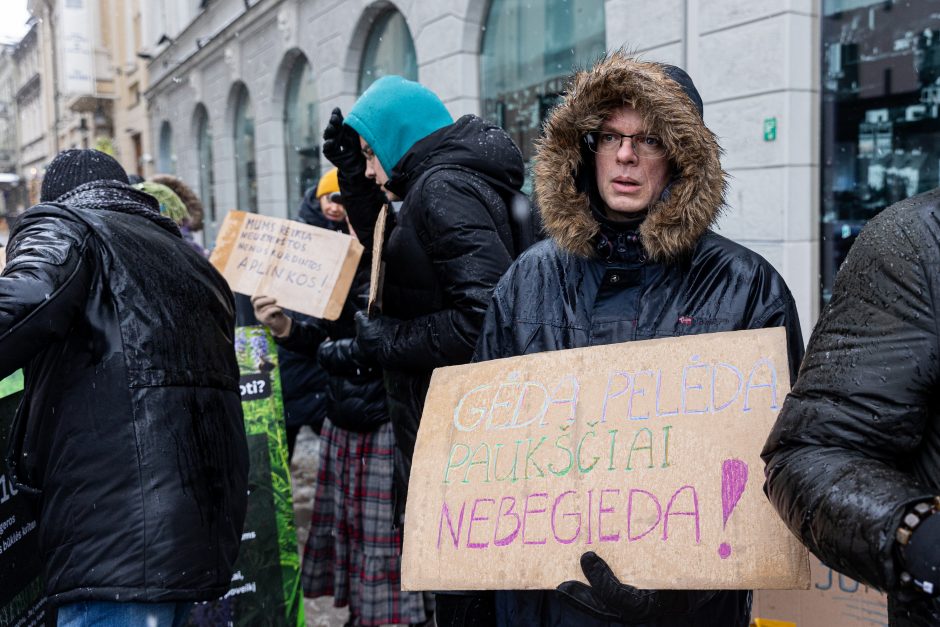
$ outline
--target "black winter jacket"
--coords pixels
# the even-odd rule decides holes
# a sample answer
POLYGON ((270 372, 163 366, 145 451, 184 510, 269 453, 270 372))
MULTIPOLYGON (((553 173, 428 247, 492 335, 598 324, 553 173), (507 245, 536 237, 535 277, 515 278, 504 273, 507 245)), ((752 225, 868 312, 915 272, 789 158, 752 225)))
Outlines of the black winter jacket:
MULTIPOLYGON (((791 371, 794 376, 804 351, 795 304, 781 276, 759 255, 710 231, 721 205, 724 180, 718 161, 719 147, 688 99, 666 78, 656 64, 634 62, 614 54, 592 71, 579 73, 565 102, 556 108, 547 123, 536 161, 535 191, 549 240, 531 247, 512 266, 496 287, 479 340, 475 361, 636 340, 781 326, 786 327, 791 371), (629 224, 608 222, 597 204, 593 163, 582 152, 580 129, 599 128, 605 116, 626 101, 632 101, 649 116, 652 131, 663 137, 662 125, 670 124, 673 135, 683 137, 682 151, 669 154, 676 176, 671 191, 629 224)), ((609 624, 573 608, 555 591, 496 592, 498 624, 517 627, 596 626, 609 624)), ((750 591, 688 591, 691 613, 631 617, 630 623, 661 627, 677 625, 744 627, 750 623, 750 591)))
MULTIPOLYGON (((383 315, 391 319, 394 329, 387 336, 379 362, 384 369, 389 411, 396 438, 396 505, 399 516, 403 513, 414 445, 432 370, 437 367, 470 362, 492 289, 515 257, 506 199, 501 188, 520 190, 524 172, 521 154, 506 132, 470 114, 417 142, 395 167, 385 187, 404 200, 398 214, 389 219, 384 250, 383 315)), ((377 206, 381 201, 371 180, 351 181, 340 174, 340 183, 352 226, 367 250, 371 250, 377 206)))
POLYGON ((362 354, 355 340, 354 312, 367 308, 369 288, 369 266, 360 262, 360 268, 355 277, 341 315, 336 321, 293 318, 291 332, 287 337, 275 339, 279 345, 295 353, 317 359, 319 366, 328 374, 327 419, 341 429, 357 432, 370 432, 389 421, 381 368, 362 354))
POLYGON ((81 186, 52 204, 35 206, 24 214, 11 235, 8 264, 0 277, 0 378, 23 366, 26 391, 12 430, 8 463, 19 485, 40 491, 39 544, 45 568, 45 585, 53 604, 89 599, 151 602, 211 600, 228 591, 245 518, 248 460, 234 349, 234 301, 227 284, 209 263, 182 240, 176 225, 160 216, 153 198, 115 181, 98 181, 81 186))
POLYGON ((899 591, 901 566, 895 552, 895 533, 906 506, 940 494, 940 227, 940 190, 935 190, 889 207, 866 225, 839 272, 831 301, 815 327, 797 383, 785 402, 763 454, 767 465, 765 490, 792 531, 825 563, 857 580, 888 592, 891 625, 940 625, 940 604, 923 596, 899 591))

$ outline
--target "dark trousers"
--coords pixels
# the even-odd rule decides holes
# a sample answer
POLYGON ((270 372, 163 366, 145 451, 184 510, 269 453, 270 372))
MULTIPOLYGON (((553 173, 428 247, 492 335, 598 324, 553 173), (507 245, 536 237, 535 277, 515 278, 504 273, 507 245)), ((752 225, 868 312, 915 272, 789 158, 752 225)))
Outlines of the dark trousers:
POLYGON ((489 627, 496 624, 495 599, 492 591, 475 591, 457 594, 435 593, 435 616, 438 627, 489 627))

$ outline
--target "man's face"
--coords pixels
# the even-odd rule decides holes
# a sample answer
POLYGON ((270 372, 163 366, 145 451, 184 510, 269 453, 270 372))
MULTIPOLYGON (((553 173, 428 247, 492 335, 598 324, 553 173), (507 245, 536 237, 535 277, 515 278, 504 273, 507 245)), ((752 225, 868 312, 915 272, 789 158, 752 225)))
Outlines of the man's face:
MULTIPOLYGON (((671 170, 668 157, 638 156, 635 152, 630 138, 624 138, 618 150, 608 153, 596 153, 596 180, 599 193, 606 206, 604 211, 611 220, 624 220, 649 207, 659 199, 669 180, 671 170)), ((601 131, 611 131, 624 135, 642 134, 647 132, 639 113, 631 106, 623 106, 612 113, 601 126, 601 131)))
POLYGON ((385 184, 388 180, 388 176, 385 172, 379 160, 370 146, 361 136, 360 143, 363 154, 366 159, 366 169, 365 173, 366 177, 372 179, 381 187, 389 201, 396 201, 400 199, 397 196, 385 188, 385 184))

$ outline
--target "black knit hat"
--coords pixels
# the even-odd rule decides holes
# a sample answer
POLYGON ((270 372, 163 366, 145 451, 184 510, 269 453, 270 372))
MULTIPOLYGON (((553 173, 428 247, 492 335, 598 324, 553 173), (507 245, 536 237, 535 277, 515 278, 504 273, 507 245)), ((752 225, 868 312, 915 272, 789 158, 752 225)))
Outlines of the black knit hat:
POLYGON ((41 185, 40 202, 50 202, 81 185, 92 181, 103 180, 114 180, 127 184, 128 177, 122 166, 108 154, 92 149, 71 149, 59 153, 48 166, 41 185))

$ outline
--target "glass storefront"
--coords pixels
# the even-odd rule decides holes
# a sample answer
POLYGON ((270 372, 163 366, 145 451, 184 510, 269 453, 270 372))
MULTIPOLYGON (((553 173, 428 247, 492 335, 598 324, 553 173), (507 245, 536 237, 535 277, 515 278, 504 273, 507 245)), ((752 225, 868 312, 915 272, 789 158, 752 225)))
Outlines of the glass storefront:
POLYGON ((319 171, 319 136, 321 131, 318 127, 316 100, 316 90, 311 67, 304 57, 300 57, 294 62, 289 77, 285 102, 284 121, 285 144, 286 150, 288 215, 292 218, 297 218, 301 201, 306 190, 317 183, 319 171))
POLYGON ((864 223, 890 204, 938 186, 938 168, 940 164, 940 0, 823 0, 822 39, 822 264, 822 302, 829 302, 834 278, 851 245, 864 223))
POLYGON ((389 10, 378 16, 370 29, 363 55, 359 78, 359 94, 363 92, 377 79, 387 75, 399 75, 410 80, 417 81, 417 59, 413 41, 404 17, 397 10, 389 10))
POLYGON ((249 95, 247 88, 243 84, 238 87, 235 106, 234 127, 235 156, 238 210, 258 213, 257 194, 257 179, 255 149, 254 118, 249 95))
POLYGON ((549 111, 557 102, 565 87, 565 81, 575 68, 588 66, 605 52, 604 0, 546 0, 534 3, 527 0, 493 0, 486 21, 481 56, 481 92, 483 116, 507 130, 520 148, 526 161, 530 161, 534 153, 534 142, 549 111))
POLYGON ((195 116, 199 185, 199 192, 200 198, 205 208, 204 223, 204 229, 207 246, 212 247, 219 226, 218 222, 214 192, 214 182, 211 128, 206 108, 201 104, 197 106, 195 116))

